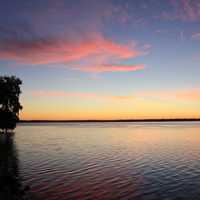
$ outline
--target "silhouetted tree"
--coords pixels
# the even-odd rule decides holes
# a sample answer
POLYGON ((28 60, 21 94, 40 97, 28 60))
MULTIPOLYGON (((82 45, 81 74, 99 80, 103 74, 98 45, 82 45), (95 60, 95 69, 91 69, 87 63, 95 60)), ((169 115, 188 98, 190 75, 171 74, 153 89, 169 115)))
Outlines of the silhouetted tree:
POLYGON ((19 112, 22 108, 22 107, 19 101, 19 96, 21 92, 20 87, 20 86, 22 83, 22 81, 18 78, 14 76, 9 77, 7 76, 0 76, 0 129, 1 129, 6 132, 9 130, 13 130, 16 126, 16 124, 19 120, 19 112))

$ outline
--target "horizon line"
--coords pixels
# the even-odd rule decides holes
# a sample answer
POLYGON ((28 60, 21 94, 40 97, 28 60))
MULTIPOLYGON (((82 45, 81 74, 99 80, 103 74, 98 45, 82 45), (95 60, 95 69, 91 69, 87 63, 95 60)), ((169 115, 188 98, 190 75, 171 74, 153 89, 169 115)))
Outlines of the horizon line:
POLYGON ((154 118, 150 119, 89 119, 83 120, 85 119, 75 120, 39 120, 41 119, 35 120, 19 120, 19 123, 29 123, 33 122, 37 123, 54 122, 64 122, 68 123, 79 122, 152 122, 173 121, 200 121, 200 118, 159 118, 154 118))

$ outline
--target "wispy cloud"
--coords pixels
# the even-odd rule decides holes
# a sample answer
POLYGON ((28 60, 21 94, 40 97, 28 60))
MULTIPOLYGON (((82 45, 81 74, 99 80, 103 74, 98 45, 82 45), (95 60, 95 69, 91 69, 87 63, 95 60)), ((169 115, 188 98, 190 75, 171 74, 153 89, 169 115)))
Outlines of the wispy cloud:
POLYGON ((149 53, 151 45, 140 46, 135 43, 132 39, 126 43, 121 43, 117 40, 105 35, 105 28, 111 21, 118 24, 125 23, 130 20, 128 4, 118 4, 105 0, 98 1, 84 0, 80 0, 78 3, 61 1, 51 1, 47 3, 36 3, 33 7, 29 6, 27 2, 20 4, 19 10, 12 12, 13 23, 8 23, 0 22, 0 60, 5 60, 34 65, 41 65, 46 66, 52 64, 57 67, 62 66, 66 66, 66 68, 88 72, 122 72, 135 71, 143 68, 132 60, 139 56, 144 56, 149 53), (128 66, 123 64, 126 59, 131 59, 133 63, 128 66), (22 19, 26 16, 26 24, 22 19))
POLYGON ((114 95, 102 94, 91 92, 71 92, 52 90, 39 90, 33 91, 32 90, 31 95, 37 97, 50 97, 54 98, 62 97, 66 97, 81 98, 90 99, 116 101, 125 101, 132 100, 140 98, 153 98, 161 100, 168 100, 189 101, 200 101, 200 88, 195 88, 197 89, 187 89, 160 91, 161 90, 149 91, 144 91, 133 93, 129 95, 114 95))
POLYGON ((128 72, 142 70, 145 68, 144 65, 99 65, 95 66, 92 66, 78 67, 75 69, 88 72, 100 73, 107 72, 128 72))
POLYGON ((113 61, 113 60, 117 61, 136 57, 144 54, 146 50, 145 48, 144 53, 137 49, 136 45, 132 43, 128 45, 124 44, 120 44, 102 36, 100 33, 91 33, 91 35, 83 39, 69 40, 71 39, 55 39, 51 38, 47 39, 38 38, 30 39, 26 39, 10 38, 2 40, 0 46, 0 59, 12 60, 24 63, 33 64, 44 64, 61 63, 66 64, 66 66, 72 69, 84 71, 96 72, 107 71, 134 71, 143 67, 133 66, 116 65, 105 64, 113 61), (78 65, 73 63, 87 63, 87 65, 78 65))
POLYGON ((136 62, 129 66, 122 64, 125 59, 132 59, 138 56, 143 56, 150 52, 150 46, 139 47, 131 41, 129 41, 125 44, 104 36, 105 28, 111 21, 114 23, 125 23, 130 20, 128 3, 122 4, 114 3, 111 1, 103 0, 99 1, 81 0, 77 3, 61 1, 56 2, 52 1, 45 3, 41 3, 35 4, 36 6, 31 7, 25 2, 21 4, 19 10, 12 13, 13 18, 17 18, 10 24, 0 23, 0 59, 35 65, 59 64, 63 64, 70 69, 79 70, 89 72, 108 72, 113 71, 117 72, 126 71, 135 71, 138 67, 136 62), (27 24, 22 20, 25 15, 27 24))
POLYGON ((161 99, 168 100, 172 99, 173 100, 175 99, 183 101, 199 101, 200 99, 200 89, 198 88, 194 89, 190 89, 174 90, 168 91, 170 90, 164 91, 147 91, 141 92, 135 95, 137 96, 144 97, 148 97, 161 99))
POLYGON ((163 13, 163 17, 166 19, 171 20, 176 20, 189 21, 193 22, 195 21, 199 21, 200 19, 200 1, 198 0, 171 0, 170 2, 173 8, 172 10, 168 12, 169 11, 163 13))
POLYGON ((200 40, 200 32, 196 32, 198 33, 193 33, 192 35, 192 39, 196 40, 200 40))
POLYGON ((103 37, 99 35, 94 37, 93 36, 89 39, 81 41, 74 41, 58 39, 48 39, 26 40, 7 40, 1 41, 0 52, 0 59, 8 59, 31 63, 36 64, 45 64, 59 62, 66 62, 77 61, 81 59, 86 58, 90 56, 99 56, 114 57, 124 59, 139 56, 141 53, 136 49, 126 45, 119 44, 103 37))
POLYGON ((74 92, 56 91, 50 91, 41 90, 37 91, 33 91, 30 93, 34 96, 39 97, 70 97, 79 98, 94 99, 98 100, 121 101, 133 100, 134 98, 134 97, 130 95, 126 96, 114 95, 107 95, 94 93, 80 92, 74 92))

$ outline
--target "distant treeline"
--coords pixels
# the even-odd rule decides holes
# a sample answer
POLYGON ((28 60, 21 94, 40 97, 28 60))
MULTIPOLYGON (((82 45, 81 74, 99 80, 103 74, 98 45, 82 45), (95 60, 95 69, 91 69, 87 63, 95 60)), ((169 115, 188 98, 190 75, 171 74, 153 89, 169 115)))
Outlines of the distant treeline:
POLYGON ((20 120, 20 123, 70 123, 87 122, 173 122, 196 121, 200 121, 200 118, 178 118, 176 119, 125 119, 109 120, 20 120))

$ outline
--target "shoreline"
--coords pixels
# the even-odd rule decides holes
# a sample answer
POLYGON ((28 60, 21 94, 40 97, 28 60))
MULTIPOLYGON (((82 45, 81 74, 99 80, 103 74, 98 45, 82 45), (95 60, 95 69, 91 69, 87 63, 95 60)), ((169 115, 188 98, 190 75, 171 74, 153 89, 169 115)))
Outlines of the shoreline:
POLYGON ((200 118, 187 118, 185 119, 126 119, 108 120, 21 120, 17 123, 97 123, 106 122, 104 123, 111 122, 194 122, 199 121, 200 123, 200 118))

